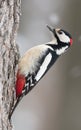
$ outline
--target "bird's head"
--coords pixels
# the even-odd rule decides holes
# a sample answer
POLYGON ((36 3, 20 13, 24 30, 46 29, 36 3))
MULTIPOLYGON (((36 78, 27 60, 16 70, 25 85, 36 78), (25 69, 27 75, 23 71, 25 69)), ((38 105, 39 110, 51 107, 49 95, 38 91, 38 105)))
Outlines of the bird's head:
POLYGON ((62 29, 53 29, 47 25, 48 29, 53 33, 54 37, 55 40, 56 38, 56 41, 53 45, 53 42, 51 42, 53 47, 55 47, 53 48, 57 50, 55 51, 57 51, 59 55, 63 53, 72 45, 73 41, 71 35, 66 31, 62 29))

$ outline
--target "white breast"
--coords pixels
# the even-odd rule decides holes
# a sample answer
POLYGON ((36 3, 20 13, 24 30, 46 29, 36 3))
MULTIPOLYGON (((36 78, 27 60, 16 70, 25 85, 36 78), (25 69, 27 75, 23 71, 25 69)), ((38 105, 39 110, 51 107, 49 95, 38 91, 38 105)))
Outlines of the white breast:
MULTIPOLYGON (((19 69, 20 73, 27 75, 29 72, 32 73, 36 70, 39 65, 38 59, 39 60, 42 56, 43 55, 44 55, 48 48, 48 46, 44 45, 40 45, 35 47, 34 47, 27 51, 24 56, 20 59, 19 64, 19 69)), ((46 59, 45 62, 47 61, 46 59)))

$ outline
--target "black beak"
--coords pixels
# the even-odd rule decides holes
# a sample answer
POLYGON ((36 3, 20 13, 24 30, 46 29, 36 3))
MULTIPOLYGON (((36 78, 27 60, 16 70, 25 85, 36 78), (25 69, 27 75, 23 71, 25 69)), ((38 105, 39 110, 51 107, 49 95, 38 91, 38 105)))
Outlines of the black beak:
POLYGON ((47 28, 52 32, 53 32, 53 29, 49 26, 47 24, 47 28))
POLYGON ((55 34, 55 29, 53 29, 49 26, 47 24, 47 28, 54 34, 55 34))

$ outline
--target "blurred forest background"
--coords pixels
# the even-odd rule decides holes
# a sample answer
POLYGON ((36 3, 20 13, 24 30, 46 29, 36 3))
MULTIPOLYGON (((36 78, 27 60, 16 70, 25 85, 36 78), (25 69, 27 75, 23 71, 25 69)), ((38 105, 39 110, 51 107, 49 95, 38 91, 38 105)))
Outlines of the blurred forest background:
POLYGON ((55 28, 62 28, 66 30, 72 34, 74 43, 73 44, 73 45, 66 54, 62 55, 57 61, 51 69, 45 76, 29 94, 25 97, 23 99, 17 108, 13 115, 13 116, 12 120, 14 124, 15 130, 81 130, 81 0, 22 0, 22 15, 20 19, 20 25, 18 35, 17 42, 19 45, 21 56, 31 47, 36 45, 45 43, 51 40, 51 35, 49 31, 46 27, 47 24, 52 26, 55 28))

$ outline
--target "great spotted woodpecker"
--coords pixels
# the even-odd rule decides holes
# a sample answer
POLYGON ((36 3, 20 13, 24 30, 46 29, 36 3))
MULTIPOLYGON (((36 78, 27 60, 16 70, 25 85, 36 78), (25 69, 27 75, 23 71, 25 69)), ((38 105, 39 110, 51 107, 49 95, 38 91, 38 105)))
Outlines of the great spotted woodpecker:
POLYGON ((49 30, 53 33, 53 39, 52 41, 45 44, 39 45, 32 48, 27 51, 22 58, 20 58, 18 66, 17 78, 16 83, 16 97, 17 99, 15 104, 10 115, 10 118, 12 114, 17 105, 24 95, 26 95, 39 81, 46 73, 51 67, 55 62, 60 55, 65 52, 66 52, 67 49, 71 46, 73 41, 71 35, 69 33, 62 29, 52 29, 48 26, 47 26, 49 30))

